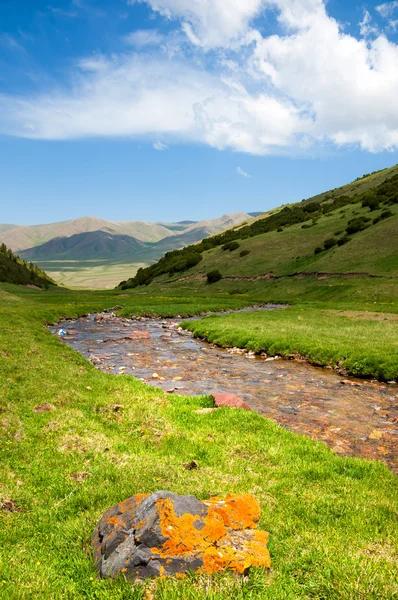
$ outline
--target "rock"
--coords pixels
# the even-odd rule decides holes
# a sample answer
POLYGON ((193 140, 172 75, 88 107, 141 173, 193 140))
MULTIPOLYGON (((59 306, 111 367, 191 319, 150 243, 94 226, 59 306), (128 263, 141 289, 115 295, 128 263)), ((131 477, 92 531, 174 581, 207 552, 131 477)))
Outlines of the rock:
POLYGON ((79 334, 79 331, 75 329, 71 329, 73 328, 66 330, 66 334, 72 336, 79 334))
POLYGON ((48 404, 38 405, 33 408, 34 412, 39 413, 56 410, 55 406, 51 404, 47 403, 48 404))
POLYGON ((221 393, 213 393, 212 395, 214 399, 215 405, 216 408, 225 407, 235 408, 239 408, 250 411, 251 409, 249 405, 237 396, 233 394, 221 393))
POLYGON ((203 502, 192 496, 180 496, 168 491, 160 491, 150 495, 138 494, 107 510, 99 522, 93 534, 94 558, 101 577, 116 577, 121 573, 130 580, 172 575, 196 571, 209 574, 227 569, 243 574, 252 566, 270 567, 270 556, 267 548, 268 532, 255 530, 261 513, 259 505, 252 495, 228 495, 224 498, 215 497, 203 502))
POLYGON ((153 373, 152 375, 152 379, 159 379, 160 376, 156 373, 153 373))
POLYGON ((143 331, 137 330, 138 331, 134 331, 123 338, 121 339, 128 339, 126 340, 132 339, 130 340, 145 339, 150 339, 150 335, 147 331, 143 331))
POLYGON ((341 380, 340 383, 344 385, 356 386, 360 386, 362 384, 360 383, 355 381, 347 380, 341 380))

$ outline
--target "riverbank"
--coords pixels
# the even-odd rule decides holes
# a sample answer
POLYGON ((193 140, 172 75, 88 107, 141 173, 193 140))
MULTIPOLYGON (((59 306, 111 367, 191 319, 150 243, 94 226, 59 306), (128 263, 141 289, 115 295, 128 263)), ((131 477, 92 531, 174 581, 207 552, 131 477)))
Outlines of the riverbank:
MULTIPOLYGON (((232 394, 245 401, 252 409, 293 431, 324 442, 335 452, 341 455, 380 460, 386 463, 394 472, 398 473, 397 437, 398 431, 398 411, 396 407, 397 385, 387 385, 367 380, 344 380, 333 370, 312 367, 303 361, 280 360, 276 358, 256 355, 252 352, 235 349, 225 350, 194 338, 189 332, 180 328, 177 319, 148 318, 126 319, 107 312, 60 323, 50 328, 66 344, 83 355, 97 368, 107 373, 130 375, 169 394, 189 395, 232 394)), ((259 309, 245 309, 245 317, 259 309)), ((267 307, 261 311, 282 310, 276 307, 267 307)))
MULTIPOLYGON (((144 599, 148 588, 156 600, 221 599, 231 596, 238 599, 374 598, 388 600, 398 593, 395 575, 397 558, 396 521, 398 489, 397 478, 381 463, 338 457, 320 443, 292 433, 254 413, 224 409, 206 415, 194 411, 210 405, 210 398, 167 395, 128 376, 117 377, 97 371, 88 361, 53 337, 43 324, 120 305, 127 314, 193 315, 206 311, 206 299, 165 298, 100 292, 85 294, 56 291, 44 292, 4 286, 0 294, 1 397, 0 402, 0 490, 1 598, 7 599, 32 598, 144 599), (194 494, 202 498, 234 492, 252 492, 262 505, 261 527, 271 532, 272 573, 254 569, 245 581, 226 574, 209 578, 202 576, 135 586, 123 580, 99 581, 93 565, 90 539, 95 523, 106 508, 135 493, 168 489, 180 494, 194 494), (190 471, 183 466, 195 460, 199 468, 190 471)), ((209 299, 207 310, 217 310, 226 305, 248 305, 252 300, 221 296, 209 299)))
POLYGON ((314 365, 331 367, 341 373, 388 382, 398 380, 398 315, 394 313, 385 313, 303 305, 288 306, 283 311, 232 314, 220 317, 210 317, 197 321, 183 323, 182 326, 197 336, 225 348, 238 347, 260 353, 264 352, 272 356, 277 355, 284 357, 301 358, 314 365))

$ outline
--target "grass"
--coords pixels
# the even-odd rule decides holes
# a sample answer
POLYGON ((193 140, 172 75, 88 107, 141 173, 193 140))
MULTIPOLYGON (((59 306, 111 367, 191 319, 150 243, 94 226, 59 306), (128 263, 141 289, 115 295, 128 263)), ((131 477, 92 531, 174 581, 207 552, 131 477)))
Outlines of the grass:
MULTIPOLYGON (((211 270, 218 269, 224 277, 256 277, 270 272, 277 276, 284 276, 299 272, 340 273, 358 272, 385 277, 398 277, 398 243, 396 232, 398 221, 398 205, 392 207, 393 217, 380 222, 359 233, 353 235, 351 241, 339 247, 335 247, 314 256, 314 250, 337 232, 344 232, 349 220, 360 215, 374 218, 380 215, 382 209, 370 213, 368 208, 362 208, 361 203, 345 206, 342 212, 338 209, 319 218, 313 227, 303 229, 301 223, 287 227, 282 231, 273 231, 238 241, 240 245, 239 249, 232 252, 224 252, 220 246, 203 253, 203 260, 187 273, 193 276, 206 273, 211 270), (251 252, 247 256, 241 257, 240 252, 246 250, 251 252)), ((173 275, 173 279, 177 279, 186 273, 173 275)), ((167 282, 168 276, 162 277, 167 282)))
POLYGON ((65 316, 74 316, 121 303, 125 314, 185 315, 222 307, 246 305, 252 298, 220 295, 207 298, 188 296, 130 294, 121 296, 112 292, 77 293, 54 290, 43 292, 5 285, 0 287, 0 438, 0 500, 12 500, 21 512, 0 511, 0 597, 6 600, 40 598, 91 599, 221 600, 232 596, 238 600, 259 599, 390 599, 398 595, 396 575, 398 552, 396 531, 398 503, 397 478, 381 463, 337 457, 324 445, 292 433, 254 413, 224 409, 200 416, 193 411, 209 404, 209 398, 168 396, 128 376, 114 376, 97 371, 90 363, 50 334, 43 324, 65 316), (225 573, 212 578, 196 575, 183 580, 173 579, 135 586, 121 578, 114 581, 98 581, 92 559, 90 539, 95 523, 106 508, 137 492, 150 492, 167 488, 177 493, 194 494, 201 498, 229 492, 251 492, 262 505, 261 527, 271 532, 272 573, 254 569, 245 581, 225 573), (55 410, 37 414, 33 407, 46 403, 54 404, 55 410), (182 464, 195 459, 199 466, 198 471, 187 471, 182 464), (113 411, 114 404, 123 405, 122 411, 113 411))
POLYGON ((324 366, 328 365, 346 370, 350 374, 358 376, 373 377, 386 381, 398 379, 398 323, 397 314, 345 311, 296 305, 278 311, 232 314, 220 317, 212 316, 199 321, 185 323, 184 327, 193 332, 195 336, 204 337, 210 341, 224 347, 239 347, 275 355, 297 355, 304 358, 313 364, 324 366))
POLYGON ((77 288, 96 289, 113 288, 130 272, 146 265, 148 263, 119 261, 102 259, 103 260, 84 260, 80 261, 68 260, 36 260, 36 263, 58 283, 69 288, 77 288))

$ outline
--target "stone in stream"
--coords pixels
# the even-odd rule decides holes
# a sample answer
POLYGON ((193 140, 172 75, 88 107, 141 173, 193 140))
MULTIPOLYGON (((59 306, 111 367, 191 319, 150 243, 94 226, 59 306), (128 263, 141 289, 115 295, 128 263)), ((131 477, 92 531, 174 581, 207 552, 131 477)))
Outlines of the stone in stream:
POLYGON ((237 396, 233 394, 223 393, 213 393, 212 396, 214 399, 215 407, 218 408, 222 407, 239 408, 250 411, 253 409, 249 406, 246 402, 242 400, 237 396))
POLYGON ((238 495, 228 494, 225 498, 213 497, 206 501, 201 501, 193 496, 180 496, 168 491, 160 491, 150 495, 138 494, 107 510, 102 517, 93 533, 94 558, 101 577, 117 577, 120 573, 131 580, 179 574, 195 571, 209 574, 229 569, 239 574, 246 573, 251 566, 270 567, 270 556, 267 548, 268 532, 256 529, 260 516, 260 506, 253 496, 248 494, 238 495))

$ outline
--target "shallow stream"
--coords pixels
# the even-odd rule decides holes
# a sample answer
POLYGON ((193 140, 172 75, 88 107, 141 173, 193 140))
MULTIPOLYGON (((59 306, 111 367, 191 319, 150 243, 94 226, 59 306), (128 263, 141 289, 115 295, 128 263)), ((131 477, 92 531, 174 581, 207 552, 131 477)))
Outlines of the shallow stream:
MULTIPOLYGON (((166 392, 184 395, 210 394, 214 392, 234 393, 244 400, 256 411, 294 431, 324 442, 337 454, 382 460, 394 471, 398 473, 398 385, 375 382, 343 377, 331 370, 313 367, 303 362, 240 353, 236 350, 225 350, 195 339, 177 326, 182 319, 125 319, 116 317, 110 312, 63 322, 50 328, 55 334, 62 328, 65 334, 59 338, 87 358, 99 369, 116 374, 131 375, 166 392)), ((271 305, 268 309, 278 308, 271 305)))

